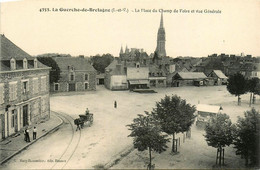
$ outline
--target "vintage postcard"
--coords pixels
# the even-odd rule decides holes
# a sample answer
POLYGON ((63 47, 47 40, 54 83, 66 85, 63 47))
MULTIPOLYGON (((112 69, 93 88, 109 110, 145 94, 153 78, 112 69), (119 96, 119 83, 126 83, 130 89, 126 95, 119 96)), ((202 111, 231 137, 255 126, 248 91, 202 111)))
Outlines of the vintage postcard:
POLYGON ((260 89, 260 1, 232 0, 228 1, 222 0, 211 1, 201 0, 192 1, 188 0, 105 0, 98 1, 88 0, 1 0, 0 7, 1 56, 0 61, 0 153, 1 168, 6 169, 192 169, 233 168, 238 169, 259 168, 260 89))

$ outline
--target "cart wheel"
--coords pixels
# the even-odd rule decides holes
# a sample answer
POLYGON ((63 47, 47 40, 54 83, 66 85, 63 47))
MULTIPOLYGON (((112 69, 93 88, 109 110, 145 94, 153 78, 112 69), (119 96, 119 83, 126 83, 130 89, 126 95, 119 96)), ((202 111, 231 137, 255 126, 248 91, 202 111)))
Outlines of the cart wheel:
POLYGON ((93 124, 93 115, 91 115, 90 118, 89 122, 90 120, 90 124, 93 124))

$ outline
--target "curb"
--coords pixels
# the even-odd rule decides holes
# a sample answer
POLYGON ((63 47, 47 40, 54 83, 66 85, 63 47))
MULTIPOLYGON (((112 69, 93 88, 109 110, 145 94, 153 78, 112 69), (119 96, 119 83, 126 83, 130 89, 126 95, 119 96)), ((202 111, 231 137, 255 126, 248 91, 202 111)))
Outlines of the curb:
POLYGON ((32 141, 28 144, 22 148, 20 149, 16 152, 11 155, 3 160, 3 161, 0 162, 0 165, 4 164, 6 162, 16 155, 18 154, 31 145, 43 137, 59 128, 64 122, 59 116, 58 116, 54 114, 58 114, 56 112, 50 111, 54 113, 53 115, 57 117, 60 121, 60 123, 56 126, 50 130, 48 131, 44 134, 35 140, 32 141))
POLYGON ((105 164, 104 169, 109 169, 113 167, 115 165, 123 159, 121 158, 123 158, 130 154, 135 148, 133 147, 134 146, 130 147, 130 149, 127 149, 123 151, 120 153, 119 152, 119 156, 116 157, 111 161, 105 164))

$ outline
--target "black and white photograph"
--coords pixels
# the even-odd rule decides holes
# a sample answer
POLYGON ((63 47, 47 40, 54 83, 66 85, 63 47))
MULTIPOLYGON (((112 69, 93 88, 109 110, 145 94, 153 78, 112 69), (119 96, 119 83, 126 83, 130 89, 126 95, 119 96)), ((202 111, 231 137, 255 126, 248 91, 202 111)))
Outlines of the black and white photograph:
POLYGON ((99 0, 0 0, 0 131, 0 169, 143 169, 147 170, 164 169, 260 169, 260 164, 260 0, 216 0, 212 1, 202 0, 99 0))

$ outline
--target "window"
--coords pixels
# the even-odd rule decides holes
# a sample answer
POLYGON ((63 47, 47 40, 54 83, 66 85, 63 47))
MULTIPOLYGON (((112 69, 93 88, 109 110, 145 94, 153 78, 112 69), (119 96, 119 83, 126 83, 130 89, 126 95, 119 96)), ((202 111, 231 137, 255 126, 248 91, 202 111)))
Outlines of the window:
POLYGON ((158 80, 159 85, 160 84, 163 84, 165 82, 162 80, 158 80))
POLYGON ((17 99, 17 82, 10 82, 9 85, 9 101, 13 101, 17 99))
POLYGON ((27 59, 25 57, 23 60, 23 68, 26 69, 28 68, 27 59))
POLYGON ((27 93, 25 92, 29 91, 28 85, 28 81, 24 81, 23 84, 23 93, 27 93))
POLYGON ((12 110, 11 121, 11 127, 14 128, 15 122, 15 110, 12 110))
POLYGON ((70 73, 69 81, 70 79, 70 81, 74 81, 75 79, 75 77, 74 73, 70 73))
POLYGON ((15 70, 16 68, 16 62, 14 58, 13 58, 10 60, 11 70, 15 70))
POLYGON ((88 81, 89 77, 89 75, 87 74, 85 74, 85 80, 88 81))
POLYGON ((54 83, 54 91, 58 91, 59 89, 59 83, 54 83))
POLYGON ((0 104, 3 104, 4 102, 4 85, 2 82, 0 85, 0 104))
POLYGON ((33 78, 33 94, 34 94, 38 93, 39 89, 39 85, 38 78, 33 78))
POLYGON ((46 91, 47 89, 47 77, 46 76, 42 76, 41 79, 41 91, 46 91))
POLYGON ((88 88, 88 83, 85 83, 85 90, 89 89, 88 88))
POLYGON ((37 59, 34 59, 34 68, 38 68, 38 63, 37 59))

